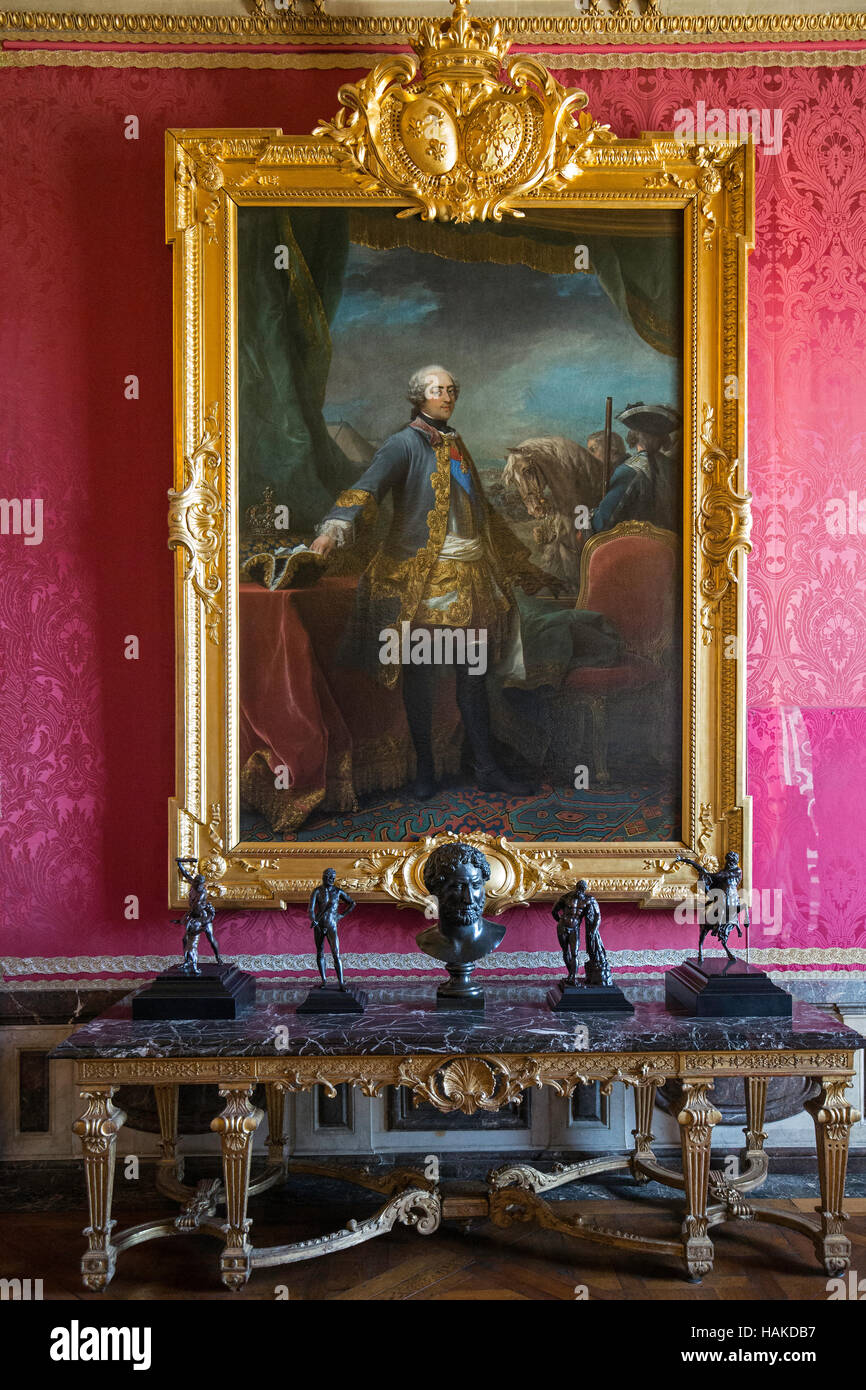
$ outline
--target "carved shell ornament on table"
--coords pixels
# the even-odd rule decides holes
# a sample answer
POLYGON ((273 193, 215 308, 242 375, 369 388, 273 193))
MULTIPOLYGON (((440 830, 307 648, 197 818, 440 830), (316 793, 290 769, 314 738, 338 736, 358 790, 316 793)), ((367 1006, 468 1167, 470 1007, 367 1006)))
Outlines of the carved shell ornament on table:
POLYGON ((460 1058, 449 1065, 441 1075, 441 1089, 444 1095, 457 1107, 470 1113, 477 1108, 489 1108, 497 1088, 497 1080, 489 1066, 481 1060, 470 1058, 460 1058))
POLYGON ((416 57, 395 54, 384 59, 360 83, 343 85, 338 93, 342 105, 335 118, 316 127, 315 134, 331 140, 370 194, 402 195, 412 204, 397 215, 464 222, 521 214, 513 201, 537 189, 561 190, 573 182, 592 160, 592 144, 615 139, 585 111, 588 98, 582 90, 563 88, 533 57, 523 56, 504 61, 510 45, 499 21, 469 19, 466 0, 454 0, 454 16, 447 21, 425 20, 413 45, 416 57))

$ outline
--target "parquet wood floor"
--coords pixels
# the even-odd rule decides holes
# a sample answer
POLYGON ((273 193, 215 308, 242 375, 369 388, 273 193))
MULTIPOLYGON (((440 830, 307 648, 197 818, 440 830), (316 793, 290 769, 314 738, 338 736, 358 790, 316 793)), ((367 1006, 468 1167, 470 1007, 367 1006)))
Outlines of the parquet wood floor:
MULTIPOLYGON (((827 1300, 826 1278, 807 1239, 783 1228, 741 1222, 715 1229, 716 1268, 699 1286, 687 1282, 674 1259, 637 1252, 620 1252, 518 1224, 502 1231, 486 1221, 447 1224, 428 1238, 403 1228, 348 1251, 296 1265, 254 1271, 246 1289, 233 1295, 220 1286, 217 1269, 218 1242, 203 1236, 154 1241, 129 1249, 119 1258, 117 1273, 105 1296, 83 1291, 78 1274, 84 1213, 0 1215, 0 1277, 42 1279, 44 1299, 107 1300, 272 1300, 287 1293, 290 1300, 364 1301, 575 1300, 575 1286, 585 1285, 590 1301, 827 1300)), ((669 1236, 677 1229, 677 1217, 663 1203, 647 1200, 639 1206, 606 1199, 557 1204, 609 1226, 621 1225, 648 1235, 669 1236)), ((290 1220, 284 1205, 253 1222, 253 1243, 276 1244, 338 1229, 352 1213, 351 1208, 309 1208, 290 1220)), ((850 1199, 848 1232, 854 1245, 853 1267, 866 1276, 866 1199, 850 1199)), ((814 1211, 814 1198, 774 1203, 781 1209, 814 1211)), ((166 1210, 156 1205, 152 1213, 135 1215, 136 1224, 166 1210)))

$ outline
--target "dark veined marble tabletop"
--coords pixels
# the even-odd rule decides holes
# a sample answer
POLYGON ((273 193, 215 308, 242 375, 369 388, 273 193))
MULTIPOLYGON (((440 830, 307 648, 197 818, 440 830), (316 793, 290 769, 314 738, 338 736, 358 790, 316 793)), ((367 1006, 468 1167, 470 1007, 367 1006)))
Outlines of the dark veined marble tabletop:
POLYGON ((305 998, 313 982, 271 984, 259 980, 256 1005, 234 1021, 132 1021, 130 996, 72 1034, 50 1054, 58 1059, 162 1057, 319 1056, 441 1054, 693 1051, 718 1050, 863 1049, 866 1038, 815 1006, 794 1002, 792 1020, 766 1018, 698 1019, 670 1014, 661 1003, 636 1003, 634 1015, 588 1015, 553 1013, 544 1002, 551 981, 496 985, 485 982, 486 1010, 475 1012, 437 1011, 435 1000, 436 980, 423 979, 396 987, 361 981, 369 999, 363 1015, 298 1016, 295 1006, 305 998))

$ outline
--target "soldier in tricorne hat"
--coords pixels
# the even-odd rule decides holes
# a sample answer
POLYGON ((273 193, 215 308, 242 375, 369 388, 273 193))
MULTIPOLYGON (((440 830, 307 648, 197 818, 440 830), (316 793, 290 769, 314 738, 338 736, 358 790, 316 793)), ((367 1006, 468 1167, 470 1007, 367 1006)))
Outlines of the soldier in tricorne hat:
POLYGON ((670 437, 682 424, 679 412, 670 405, 647 405, 637 402, 626 407, 616 418, 629 428, 629 442, 636 451, 615 468, 607 491, 592 516, 593 532, 609 530, 622 521, 643 520, 667 530, 679 530, 678 502, 679 482, 671 455, 664 450, 670 437))

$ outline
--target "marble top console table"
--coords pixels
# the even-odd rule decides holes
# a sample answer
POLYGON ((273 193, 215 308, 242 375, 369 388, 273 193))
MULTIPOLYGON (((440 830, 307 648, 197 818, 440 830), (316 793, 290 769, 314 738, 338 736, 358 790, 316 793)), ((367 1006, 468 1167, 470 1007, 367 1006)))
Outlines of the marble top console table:
POLYGON ((388 1086, 402 1086, 443 1113, 492 1111, 518 1099, 527 1088, 549 1087, 565 1098, 578 1085, 599 1081, 604 1091, 622 1083, 635 1093, 633 1150, 558 1167, 551 1173, 519 1162, 492 1170, 476 1213, 501 1224, 530 1219, 581 1239, 680 1257, 692 1279, 713 1269, 712 1227, 732 1219, 764 1220, 793 1227, 809 1237, 828 1275, 843 1273, 851 1261, 843 1205, 849 1131, 861 1116, 845 1098, 864 1037, 811 1006, 795 1003, 792 1019, 701 1020, 672 1016, 659 1004, 637 1004, 634 1016, 579 1016, 550 1013, 544 1002, 546 985, 486 985, 487 1007, 481 1016, 436 1011, 433 984, 422 980, 414 987, 372 986, 364 1015, 298 1016, 294 1010, 309 988, 259 985, 258 1002, 243 1018, 229 1022, 133 1022, 128 999, 74 1033, 52 1055, 73 1061, 84 1108, 73 1129, 82 1140, 90 1214, 82 1272, 86 1287, 100 1290, 112 1279, 117 1254, 141 1240, 199 1231, 221 1239, 221 1278, 230 1289, 243 1286, 252 1268, 285 1264, 360 1244, 403 1222, 426 1234, 452 1213, 448 1192, 419 1172, 400 1168, 381 1175, 345 1171, 343 1175, 388 1199, 375 1215, 312 1241, 269 1247, 252 1246, 247 1199, 284 1178, 286 1166, 283 1114, 285 1093, 349 1083, 374 1097, 388 1086), (821 1090, 806 1106, 815 1124, 821 1200, 815 1219, 758 1202, 750 1195, 767 1177, 763 1124, 767 1081, 785 1075, 813 1077, 821 1090), (115 1233, 111 1213, 116 1136, 126 1117, 112 1099, 123 1084, 153 1085, 162 1133, 158 1187, 182 1205, 179 1215, 115 1233), (644 1237, 559 1213, 544 1194, 579 1178, 617 1169, 629 1171, 637 1183, 657 1180, 682 1192, 681 1226, 669 1239, 644 1237), (225 1104, 210 1126, 221 1138, 223 1178, 187 1187, 176 1151, 179 1085, 214 1085, 225 1104), (715 1077, 743 1077, 746 1112, 746 1141, 739 1178, 729 1179, 710 1167, 712 1130, 721 1117, 711 1102, 715 1077), (656 1089, 670 1079, 680 1081, 682 1171, 665 1168, 653 1155, 652 1118, 656 1089), (268 1117, 268 1160, 264 1174, 251 1184, 252 1139, 264 1113, 251 1100, 258 1084, 264 1087, 268 1117))

